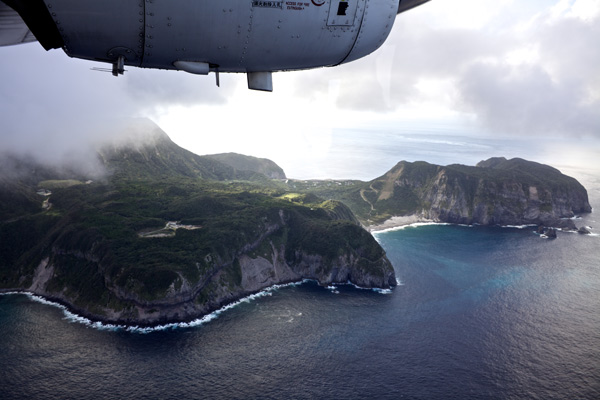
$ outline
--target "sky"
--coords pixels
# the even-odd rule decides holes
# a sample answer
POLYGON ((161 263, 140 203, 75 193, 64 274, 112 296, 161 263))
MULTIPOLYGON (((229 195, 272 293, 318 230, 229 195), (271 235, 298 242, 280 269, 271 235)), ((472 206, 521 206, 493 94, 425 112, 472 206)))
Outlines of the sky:
MULTIPOLYGON (((47 52, 37 43, 0 48, 0 149, 32 154, 46 160, 87 159, 86 145, 119 134, 114 121, 134 117, 149 118, 161 127, 176 143, 198 154, 234 152, 273 159, 292 177, 314 178, 344 155, 334 152, 340 137, 352 129, 360 147, 358 132, 371 137, 384 134, 389 143, 406 138, 405 133, 464 135, 477 140, 504 138, 530 144, 534 160, 563 165, 600 167, 600 29, 600 0, 434 0, 398 16, 388 39, 382 47, 366 58, 341 66, 307 71, 274 73, 274 93, 249 91, 244 74, 221 74, 221 88, 216 87, 213 74, 206 77, 175 71, 159 71, 128 67, 124 77, 90 70, 107 65, 69 58, 61 49, 47 52)), ((453 162, 472 162, 459 155, 453 162)), ((398 161, 405 158, 399 149, 398 161)))

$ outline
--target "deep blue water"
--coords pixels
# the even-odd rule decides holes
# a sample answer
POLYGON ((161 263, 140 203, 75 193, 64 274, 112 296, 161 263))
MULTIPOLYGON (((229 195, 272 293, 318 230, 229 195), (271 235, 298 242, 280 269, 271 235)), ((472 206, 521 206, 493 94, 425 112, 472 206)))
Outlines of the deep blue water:
MULTIPOLYGON (((557 240, 543 240, 529 229, 514 229, 433 225, 377 234, 402 283, 389 295, 342 285, 333 291, 311 283, 274 290, 268 295, 233 307, 209 322, 190 328, 176 328, 144 334, 119 330, 100 330, 72 320, 61 309, 34 301, 23 295, 0 295, 0 399, 180 399, 184 398, 337 399, 600 399, 600 237, 559 232, 557 240)), ((325 177, 371 179, 390 169, 398 160, 425 160, 440 164, 459 162, 472 164, 481 159, 499 155, 527 157, 535 146, 513 140, 480 140, 456 134, 409 132, 398 138, 397 134, 352 132, 339 136, 327 157, 330 167, 325 177)), ((592 205, 600 204, 600 175, 596 172, 577 176, 588 189, 592 205)), ((590 225, 599 232, 593 213, 576 225, 590 225)), ((304 176, 313 177, 308 162, 304 162, 304 176)))
POLYGON ((138 398, 363 398, 449 399, 481 398, 510 399, 600 399, 600 237, 561 232, 557 240, 543 240, 528 229, 489 228, 433 225, 377 234, 403 283, 388 295, 341 285, 334 291, 311 283, 279 289, 266 296, 232 308, 211 321, 193 328, 180 328, 146 334, 96 329, 66 319, 61 309, 33 301, 23 295, 0 296, 0 391, 2 399, 25 398, 63 399, 138 398))

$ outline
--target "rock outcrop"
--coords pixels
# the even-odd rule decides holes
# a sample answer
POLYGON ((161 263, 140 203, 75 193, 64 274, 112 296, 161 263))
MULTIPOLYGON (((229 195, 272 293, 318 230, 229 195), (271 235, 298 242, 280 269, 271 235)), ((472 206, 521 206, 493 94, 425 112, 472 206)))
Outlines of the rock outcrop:
MULTIPOLYGON (((39 262, 31 277, 25 277, 27 282, 21 289, 55 300, 67 305, 77 313, 91 319, 110 323, 134 325, 150 325, 194 319, 246 296, 277 284, 282 284, 310 279, 325 285, 336 283, 350 283, 367 288, 393 288, 396 284, 394 270, 384 253, 372 237, 357 225, 340 221, 332 230, 328 225, 322 233, 326 241, 333 244, 333 253, 314 248, 313 238, 301 238, 289 231, 305 223, 293 212, 280 210, 278 223, 266 223, 253 242, 245 245, 240 249, 228 249, 229 255, 207 255, 196 264, 203 272, 194 281, 181 270, 175 270, 165 290, 155 294, 142 287, 149 284, 136 275, 124 276, 109 272, 119 267, 111 264, 115 258, 109 247, 94 240, 82 249, 79 235, 64 237, 53 245, 48 256, 39 262), (72 280, 69 276, 73 267, 84 282, 72 280), (350 243, 344 245, 338 243, 340 235, 350 236, 350 243)), ((313 226, 310 230, 319 229, 313 226)))
MULTIPOLYGON (((394 270, 377 241, 361 226, 403 216, 460 224, 505 225, 535 224, 553 228, 576 229, 571 219, 576 213, 591 212, 586 190, 575 180, 548 166, 517 159, 493 158, 474 167, 459 165, 439 166, 421 162, 401 162, 383 176, 370 182, 282 182, 283 171, 270 161, 235 154, 201 157, 177 146, 159 128, 146 127, 132 138, 124 138, 98 150, 98 163, 108 173, 93 180, 73 166, 57 170, 25 160, 4 157, 2 163, 12 167, 0 170, 0 290, 25 290, 57 300, 91 319, 115 323, 148 325, 191 320, 272 285, 311 279, 325 285, 350 282, 365 288, 390 288, 396 285, 394 270), (147 233, 172 229, 168 234, 152 235, 147 233), (48 198, 53 207, 42 208, 48 198)), ((546 237, 556 232, 543 227, 546 237)))
POLYGON ((589 227, 582 227, 584 226, 580 227, 577 231, 578 233, 583 234, 591 234, 591 231, 587 228, 589 227))
POLYGON ((247 175, 250 173, 256 173, 261 174, 271 179, 286 179, 286 176, 282 168, 272 161, 267 159, 242 155, 235 153, 223 153, 221 154, 217 154, 204 156, 204 158, 213 159, 230 166, 241 173, 247 175))
POLYGON ((362 197, 374 199, 369 203, 372 208, 368 216, 361 214, 362 220, 373 220, 377 222, 394 216, 415 215, 422 219, 461 224, 508 225, 539 224, 567 229, 576 229, 572 221, 568 220, 577 214, 591 212, 586 189, 574 179, 549 166, 519 159, 494 158, 479 163, 476 167, 460 165, 439 166, 421 162, 401 162, 383 176, 369 183, 368 189, 363 189, 362 197))

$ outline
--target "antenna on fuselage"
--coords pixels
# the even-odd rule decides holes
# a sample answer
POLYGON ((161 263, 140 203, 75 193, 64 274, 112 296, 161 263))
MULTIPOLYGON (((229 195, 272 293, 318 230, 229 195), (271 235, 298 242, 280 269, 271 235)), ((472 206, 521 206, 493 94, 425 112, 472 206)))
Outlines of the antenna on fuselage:
POLYGON ((118 77, 116 76, 123 75, 126 70, 124 68, 125 57, 123 56, 119 56, 117 60, 113 63, 112 69, 107 68, 103 68, 93 67, 90 69, 94 71, 105 72, 111 72, 113 76, 118 77))

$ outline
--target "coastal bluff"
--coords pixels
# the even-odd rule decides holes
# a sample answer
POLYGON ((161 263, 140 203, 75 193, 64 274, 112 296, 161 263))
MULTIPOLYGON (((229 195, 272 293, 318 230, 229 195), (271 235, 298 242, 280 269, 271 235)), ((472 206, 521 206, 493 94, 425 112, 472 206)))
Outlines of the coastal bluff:
POLYGON ((322 285, 349 283, 365 288, 390 289, 397 285, 394 269, 380 245, 367 230, 391 222, 429 221, 459 224, 502 225, 537 225, 576 230, 572 217, 592 211, 583 185, 552 167, 521 159, 492 158, 471 166, 456 164, 443 166, 422 162, 400 162, 382 176, 367 182, 355 180, 290 180, 273 161, 231 153, 200 157, 176 145, 159 127, 147 122, 131 136, 124 136, 93 149, 90 165, 47 165, 26 157, 4 154, 0 161, 0 291, 25 291, 65 304, 71 310, 92 320, 115 324, 148 326, 193 320, 274 285, 313 280, 322 285))
POLYGON ((146 125, 132 137, 103 145, 94 150, 94 169, 75 165, 46 165, 30 158, 4 154, 0 174, 0 291, 21 291, 36 294, 65 305, 76 314, 105 323, 148 326, 193 320, 270 286, 311 279, 322 285, 349 283, 366 288, 390 289, 397 284, 394 270, 380 245, 360 224, 350 209, 342 203, 312 195, 289 196, 285 187, 283 171, 272 162, 240 155, 198 156, 176 145, 157 126, 146 125))
POLYGON ((456 164, 444 166, 421 162, 402 161, 380 177, 368 182, 354 181, 340 181, 335 184, 312 181, 307 183, 297 182, 296 186, 305 189, 311 186, 316 194, 341 201, 349 206, 364 226, 373 227, 393 226, 396 220, 401 224, 406 222, 427 221, 446 223, 489 226, 498 225, 539 225, 564 229, 577 230, 572 218, 579 214, 591 212, 587 191, 577 180, 561 173, 558 169, 542 164, 517 158, 496 157, 480 162, 475 166, 456 164))

